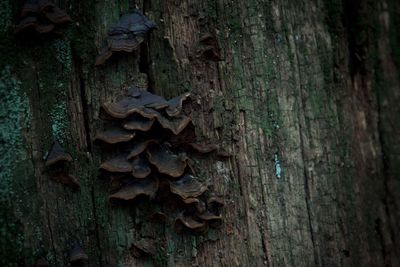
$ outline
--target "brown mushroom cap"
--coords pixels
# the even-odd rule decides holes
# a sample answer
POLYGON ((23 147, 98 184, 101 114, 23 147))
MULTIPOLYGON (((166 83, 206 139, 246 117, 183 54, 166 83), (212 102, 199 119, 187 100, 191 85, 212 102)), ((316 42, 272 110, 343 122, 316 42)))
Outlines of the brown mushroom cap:
POLYGON ((144 40, 145 33, 156 27, 155 23, 150 20, 139 11, 135 10, 133 13, 124 15, 120 18, 119 22, 108 31, 107 38, 108 51, 103 51, 99 56, 96 61, 96 65, 101 65, 111 56, 112 52, 119 51, 131 52, 137 49, 144 40), (107 57, 102 56, 107 53, 107 57))
POLYGON ((123 15, 121 17, 117 24, 110 28, 108 32, 109 36, 115 35, 126 34, 128 33, 136 35, 142 35, 154 28, 156 28, 156 24, 148 18, 141 12, 138 10, 134 10, 132 13, 123 15))
POLYGON ((188 92, 180 96, 175 97, 169 100, 168 102, 168 106, 166 109, 166 113, 171 117, 179 115, 182 109, 183 102, 190 96, 190 93, 188 92))
POLYGON ((55 141, 52 146, 46 158, 45 166, 48 166, 46 167, 53 165, 58 162, 62 161, 66 161, 68 162, 72 161, 72 158, 70 154, 66 153, 59 143, 58 141, 55 141))
POLYGON ((201 222, 194 220, 192 217, 188 216, 181 215, 175 219, 175 227, 178 232, 181 230, 182 226, 185 228, 192 230, 196 232, 204 232, 208 230, 208 225, 206 221, 201 222))
POLYGON ((217 215, 213 213, 212 213, 209 211, 204 211, 206 212, 197 215, 199 218, 205 221, 213 221, 217 220, 218 221, 222 221, 222 217, 221 215, 217 215))
POLYGON ((120 156, 113 158, 102 163, 99 168, 110 172, 126 173, 131 172, 133 171, 132 163, 127 160, 126 157, 127 156, 120 156))
POLYGON ((95 62, 95 66, 103 65, 107 59, 108 60, 112 55, 112 51, 107 47, 104 47, 106 48, 103 48, 97 57, 95 62))
POLYGON ((139 101, 140 105, 148 108, 161 109, 168 107, 168 102, 161 96, 156 95, 151 93, 147 91, 141 91, 136 88, 132 90, 130 90, 131 95, 136 99, 139 101), (136 89, 136 92, 133 91, 136 89))
POLYGON ((144 254, 152 256, 156 255, 157 251, 156 246, 156 242, 154 239, 146 238, 141 238, 140 240, 136 241, 133 245, 132 250, 133 248, 132 252, 135 257, 140 257, 144 254))
POLYGON ((177 135, 188 126, 191 121, 191 118, 187 116, 183 115, 179 115, 171 118, 167 118, 163 116, 160 114, 157 118, 159 123, 165 128, 170 130, 176 135, 177 135))
POLYGON ((100 54, 97 57, 95 62, 95 66, 99 66, 104 64, 106 60, 107 60, 112 56, 114 52, 128 52, 128 53, 132 52, 138 48, 140 44, 144 41, 144 36, 134 36, 127 34, 129 35, 120 35, 108 36, 107 39, 107 46, 101 50, 100 54))
POLYGON ((208 222, 209 226, 213 228, 220 228, 222 225, 223 220, 221 215, 213 214, 215 213, 208 211, 206 211, 200 214, 197 214, 197 217, 202 220, 208 222))
POLYGON ((70 254, 70 262, 72 263, 77 262, 86 261, 88 260, 88 256, 84 251, 81 246, 77 243, 76 242, 70 254))
POLYGON ((172 193, 179 195, 182 199, 193 198, 197 197, 201 195, 207 190, 207 186, 198 181, 195 177, 189 174, 185 174, 182 178, 176 181, 169 181, 170 185, 170 189, 172 193))
POLYGON ((196 135, 194 127, 195 126, 191 123, 182 131, 178 134, 180 135, 171 135, 167 141, 175 147, 184 147, 189 143, 194 142, 196 139, 196 135))
POLYGON ((76 189, 80 188, 80 184, 78 180, 72 175, 66 172, 56 172, 52 177, 54 180, 60 183, 73 188, 76 189))
POLYGON ((193 148, 195 150, 201 153, 209 153, 214 151, 218 149, 218 145, 214 144, 205 144, 189 143, 189 146, 193 148))
POLYGON ((31 16, 23 19, 16 25, 14 33, 18 33, 25 30, 29 28, 36 28, 38 24, 38 21, 36 17, 31 17, 31 16))
POLYGON ((137 196, 144 195, 148 196, 151 198, 153 197, 158 189, 158 185, 159 183, 157 179, 141 179, 139 180, 135 180, 121 188, 119 191, 111 195, 110 195, 109 199, 127 200, 131 200, 136 198, 137 196))
POLYGON ((115 35, 113 36, 109 36, 107 39, 109 49, 113 52, 117 52, 121 51, 128 52, 132 52, 137 49, 140 44, 144 41, 144 36, 121 35, 120 35, 115 35))
POLYGON ((149 162, 157 168, 160 173, 168 175, 172 177, 179 177, 183 174, 185 169, 187 165, 186 160, 186 156, 180 155, 178 156, 173 154, 164 146, 152 145, 154 146, 149 147, 146 152, 149 162))
POLYGON ((125 118, 132 114, 137 113, 141 115, 146 118, 151 118, 149 119, 155 118, 160 114, 152 109, 146 108, 140 103, 138 99, 134 98, 125 98, 121 100, 121 101, 109 103, 104 103, 102 106, 105 111, 111 116, 115 118, 125 118))
POLYGON ((133 114, 138 114, 145 118, 149 119, 153 119, 157 118, 158 122, 162 125, 163 128, 171 130, 175 135, 179 134, 191 121, 190 117, 183 115, 177 115, 171 118, 166 117, 154 109, 162 109, 168 106, 168 104, 165 99, 161 97, 145 91, 136 91, 135 93, 136 97, 127 97, 118 102, 112 103, 104 103, 102 106, 105 111, 111 116, 115 118, 126 118, 133 114))
POLYGON ((194 198, 188 197, 190 198, 182 199, 182 200, 185 204, 192 205, 194 205, 197 211, 197 212, 202 213, 206 210, 205 203, 199 199, 198 198, 194 198))
POLYGON ((144 132, 150 130, 154 122, 154 118, 146 118, 142 116, 139 114, 133 114, 123 122, 122 127, 128 130, 139 130, 144 132))
POLYGON ((148 176, 151 172, 147 159, 139 156, 134 159, 132 163, 133 164, 132 169, 132 176, 136 178, 144 178, 148 176))
POLYGON ((48 0, 29 0, 23 5, 20 16, 22 19, 16 27, 15 33, 19 33, 23 30, 30 28, 41 34, 47 33, 53 31, 55 27, 55 25, 67 23, 72 21, 69 15, 63 10, 57 7, 52 1, 48 0))
POLYGON ((38 4, 39 10, 41 11, 45 9, 55 7, 55 5, 53 1, 51 0, 28 0, 28 2, 37 2, 38 4))
POLYGON ((35 29, 39 34, 43 34, 51 32, 53 29, 54 31, 55 26, 52 24, 42 24, 44 25, 38 24, 40 25, 36 25, 35 29))
POLYGON ((100 132, 96 133, 95 139, 103 141, 107 143, 113 144, 122 142, 126 142, 131 140, 135 137, 135 133, 118 128, 112 128, 102 132, 100 132))
POLYGON ((53 8, 47 8, 42 10, 42 12, 46 18, 47 18, 52 22, 55 24, 60 24, 72 22, 72 20, 70 16, 63 10, 55 6, 51 7, 53 8))
POLYGON ((207 200, 207 206, 209 207, 213 207, 213 206, 217 207, 221 207, 224 206, 224 202, 222 198, 214 194, 211 194, 207 200))
POLYGON ((143 152, 150 144, 158 142, 154 139, 150 139, 142 142, 137 142, 133 143, 133 145, 131 149, 129 155, 128 153, 127 159, 131 159, 137 156, 143 152))

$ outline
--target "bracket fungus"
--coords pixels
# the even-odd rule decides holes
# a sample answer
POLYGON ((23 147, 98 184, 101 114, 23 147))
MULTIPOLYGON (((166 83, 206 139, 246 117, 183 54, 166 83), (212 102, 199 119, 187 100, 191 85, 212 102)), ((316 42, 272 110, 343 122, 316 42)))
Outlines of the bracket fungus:
POLYGON ((205 221, 198 221, 191 217, 191 216, 180 215, 176 218, 175 223, 175 228, 177 232, 181 232, 185 229, 187 229, 195 233, 202 233, 207 232, 208 228, 208 223, 205 221))
POLYGON ((57 140, 52 145, 52 146, 45 159, 45 166, 50 176, 56 181, 62 184, 69 186, 73 188, 79 188, 80 186, 79 181, 73 176, 69 173, 69 169, 68 162, 72 162, 72 158, 70 154, 66 153, 57 140))
POLYGON ((180 196, 183 199, 193 198, 197 197, 201 195, 207 190, 207 186, 198 181, 194 176, 189 174, 185 174, 182 178, 176 181, 170 181, 170 188, 171 192, 175 194, 180 196))
MULTIPOLYGON (((135 87, 130 87, 127 95, 118 101, 105 103, 101 107, 112 119, 104 122, 105 131, 96 134, 96 140, 105 141, 108 145, 106 153, 112 153, 109 159, 100 164, 99 169, 112 177, 118 175, 118 182, 114 185, 109 200, 128 201, 133 200, 140 196, 145 196, 153 202, 171 206, 173 210, 179 209, 180 215, 173 220, 178 231, 186 229, 194 233, 204 233, 217 222, 221 222, 219 199, 209 192, 207 183, 203 182, 196 176, 189 155, 193 152, 205 154, 218 150, 218 146, 209 143, 205 144, 197 144, 194 130, 194 126, 184 103, 190 100, 190 93, 185 93, 167 101, 162 97, 135 87), (118 144, 119 141, 124 142, 123 146, 118 144)), ((98 144, 105 146, 104 142, 98 144)), ((165 217, 162 221, 167 221, 165 217)))
POLYGON ((117 24, 110 28, 107 34, 106 45, 102 49, 99 55, 96 60, 95 65, 102 65, 111 57, 114 52, 132 52, 138 48, 140 44, 144 41, 146 33, 152 29, 156 28, 156 24, 151 20, 149 19, 138 10, 134 10, 132 14, 126 14, 122 16, 117 24))
POLYGON ((138 258, 146 255, 153 256, 155 256, 157 252, 157 250, 156 243, 154 239, 146 238, 141 238, 141 239, 135 242, 132 246, 131 251, 134 256, 134 257, 138 258))
POLYGON ((55 5, 53 1, 49 0, 26 0, 22 8, 20 15, 20 19, 19 23, 15 26, 15 33, 18 34, 23 32, 30 31, 39 34, 46 34, 54 31, 58 28, 68 23, 72 22, 71 18, 66 12, 55 5))
POLYGON ((189 146, 200 153, 204 154, 212 152, 218 149, 218 146, 214 144, 205 144, 189 143, 189 146))
POLYGON ((147 151, 147 157, 150 163, 156 167, 160 173, 168 175, 172 177, 177 177, 182 176, 184 172, 187 165, 186 159, 187 159, 185 155, 175 155, 170 152, 165 146, 161 147, 162 146, 151 146, 147 151))
POLYGON ((139 142, 134 142, 130 150, 130 152, 127 157, 127 159, 131 159, 137 156, 147 149, 147 148, 149 145, 149 144, 157 142, 155 139, 151 139, 147 140, 139 142))
POLYGON ((123 173, 127 173, 132 172, 133 168, 131 162, 129 162, 126 158, 126 156, 119 156, 106 161, 101 164, 99 168, 103 170, 105 170, 109 172, 123 173))
POLYGON ((153 198, 155 194, 158 189, 158 185, 159 183, 157 179, 138 179, 140 180, 135 180, 131 182, 131 183, 124 186, 117 192, 109 196, 110 199, 127 200, 132 200, 141 195, 144 195, 153 198))
POLYGON ((136 178, 146 178, 151 172, 151 170, 147 160, 143 157, 141 156, 137 156, 133 161, 132 176, 136 178))
POLYGON ((52 146, 46 158, 45 165, 47 167, 54 165, 60 162, 68 162, 72 161, 72 156, 71 158, 70 154, 66 153, 59 143, 58 141, 55 141, 52 146))
POLYGON ((132 140, 135 136, 135 132, 133 132, 118 128, 112 128, 102 132, 100 132, 96 133, 95 140, 100 140, 107 143, 112 144, 123 142, 126 142, 132 140))
POLYGON ((137 130, 145 132, 146 131, 150 130, 153 124, 155 119, 153 118, 146 118, 138 114, 134 114, 127 118, 122 125, 122 127, 128 130, 137 130))

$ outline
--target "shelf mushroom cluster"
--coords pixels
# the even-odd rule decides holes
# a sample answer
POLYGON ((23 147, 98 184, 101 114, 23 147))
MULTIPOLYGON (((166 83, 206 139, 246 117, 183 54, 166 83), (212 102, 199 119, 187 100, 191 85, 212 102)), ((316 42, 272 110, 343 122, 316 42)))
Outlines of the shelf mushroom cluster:
POLYGON ((111 57, 114 52, 126 52, 130 53, 137 49, 140 44, 144 41, 145 35, 147 32, 155 28, 156 24, 145 16, 138 10, 133 11, 133 13, 123 15, 115 26, 111 27, 107 34, 106 45, 102 49, 98 57, 97 57, 95 65, 102 65, 111 57))
POLYGON ((15 33, 19 33, 27 31, 32 31, 39 34, 46 34, 54 31, 60 26, 62 26, 68 23, 72 22, 71 18, 66 12, 55 5, 53 1, 49 0, 26 0, 22 8, 20 15, 20 19, 19 23, 15 26, 15 33))
POLYGON ((110 157, 101 164, 99 168, 102 173, 118 180, 118 185, 110 196, 110 200, 123 201, 130 201, 142 196, 146 196, 151 199, 160 199, 164 197, 178 200, 178 206, 184 208, 175 221, 176 230, 188 229, 193 232, 202 233, 207 231, 209 226, 216 227, 220 225, 222 221, 220 210, 224 202, 208 190, 208 186, 195 176, 191 161, 187 155, 189 151, 202 154, 211 152, 218 149, 216 145, 204 145, 194 143, 194 132, 190 117, 186 115, 183 108, 184 104, 190 97, 188 93, 175 97, 168 101, 162 97, 146 91, 142 91, 136 87, 131 87, 127 96, 118 102, 104 103, 102 107, 108 117, 104 130, 96 133, 95 139, 107 149, 110 157))

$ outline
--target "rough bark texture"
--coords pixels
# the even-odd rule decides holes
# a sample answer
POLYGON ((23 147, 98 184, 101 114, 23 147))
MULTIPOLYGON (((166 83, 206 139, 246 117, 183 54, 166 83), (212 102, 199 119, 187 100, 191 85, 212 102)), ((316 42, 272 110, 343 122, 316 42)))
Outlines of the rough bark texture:
POLYGON ((0 94, 1 98, 0 113, 0 202, 1 266, 33 266, 37 258, 46 257, 53 266, 67 266, 71 247, 77 239, 90 257, 87 266, 400 266, 400 209, 400 81, 400 3, 395 0, 368 0, 346 1, 313 0, 239 1, 149 0, 136 2, 125 0, 65 0, 57 2, 74 20, 62 37, 35 40, 14 38, 13 29, 22 1, 0 0, 0 94), (150 223, 146 219, 155 205, 117 206, 108 201, 109 181, 98 178, 98 167, 102 156, 100 148, 93 144, 94 133, 101 124, 99 117, 100 103, 117 98, 132 83, 169 98, 185 91, 193 93, 197 135, 220 144, 234 155, 228 161, 204 158, 199 165, 215 190, 225 196, 224 227, 203 236, 178 235, 173 231, 171 217, 164 226, 150 223), (104 67, 94 67, 94 62, 108 28, 136 5, 159 25, 136 53, 112 58, 104 67), (71 173, 80 180, 80 190, 75 191, 50 179, 45 171, 43 158, 54 139, 58 139, 74 159, 71 173), (153 238, 159 243, 156 256, 138 259, 133 257, 131 245, 142 237, 153 238), (208 32, 217 38, 222 61, 213 61, 199 41, 208 32))

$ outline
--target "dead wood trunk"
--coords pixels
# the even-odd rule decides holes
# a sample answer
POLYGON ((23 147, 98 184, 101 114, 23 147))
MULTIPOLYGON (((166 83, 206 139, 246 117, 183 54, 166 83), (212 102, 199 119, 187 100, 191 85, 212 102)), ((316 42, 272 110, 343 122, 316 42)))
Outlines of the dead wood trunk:
POLYGON ((400 3, 395 0, 330 1, 326 0, 229 1, 157 0, 134 1, 122 0, 67 0, 55 2, 72 16, 73 22, 60 37, 35 40, 14 38, 13 31, 23 1, 0 0, 0 94, 1 98, 0 113, 0 200, 1 266, 33 266, 38 258, 45 256, 52 266, 68 266, 69 252, 75 241, 81 243, 89 257, 88 266, 400 266, 399 226, 400 182, 400 74, 400 3), (131 84, 144 87, 167 98, 188 91, 193 93, 197 112, 193 116, 198 136, 218 143, 234 155, 228 160, 204 159, 199 164, 216 192, 225 195, 224 226, 203 236, 180 235, 174 232, 170 220, 164 225, 149 224, 146 220, 151 205, 117 207, 108 201, 109 180, 99 179, 97 170, 102 156, 100 148, 93 144, 95 132, 101 124, 99 113, 101 103, 115 99, 131 84), (103 67, 95 67, 94 62, 108 28, 135 5, 159 25, 137 52, 113 58, 103 67), (80 182, 80 189, 75 191, 50 179, 45 170, 43 157, 56 138, 73 157, 72 173, 80 182), (152 238, 159 243, 156 255, 138 259, 133 256, 132 245, 142 237, 152 238))

